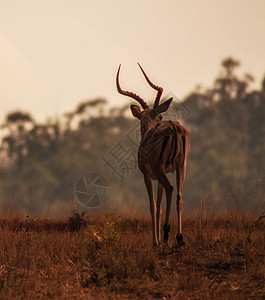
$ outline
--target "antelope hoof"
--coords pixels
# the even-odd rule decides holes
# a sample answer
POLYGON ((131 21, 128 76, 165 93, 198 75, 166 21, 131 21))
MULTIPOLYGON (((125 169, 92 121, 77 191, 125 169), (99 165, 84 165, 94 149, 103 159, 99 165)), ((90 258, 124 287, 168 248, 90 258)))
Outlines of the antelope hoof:
POLYGON ((170 229, 170 225, 164 224, 163 228, 164 234, 163 239, 164 237, 164 242, 167 242, 168 240, 170 229))
POLYGON ((184 239, 183 241, 183 237, 181 233, 179 233, 176 235, 176 239, 179 246, 184 246, 185 244, 184 239))

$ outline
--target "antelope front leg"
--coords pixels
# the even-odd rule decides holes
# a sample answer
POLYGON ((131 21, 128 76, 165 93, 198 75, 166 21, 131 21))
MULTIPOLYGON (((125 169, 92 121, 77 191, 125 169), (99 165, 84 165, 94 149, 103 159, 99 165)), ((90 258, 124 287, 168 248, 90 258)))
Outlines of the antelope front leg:
POLYGON ((163 237, 165 242, 167 243, 169 235, 170 229, 169 220, 170 216, 170 212, 172 200, 172 197, 173 187, 168 179, 165 174, 163 169, 160 167, 161 168, 153 169, 152 170, 157 177, 159 184, 163 185, 162 186, 165 190, 167 203, 166 212, 165 223, 163 227, 164 235, 163 237))
POLYGON ((157 233, 156 228, 156 205, 154 200, 153 189, 152 179, 148 175, 144 174, 144 179, 148 194, 149 198, 150 206, 150 210, 152 221, 153 242, 153 245, 156 246, 158 245, 157 233))
POLYGON ((161 220, 162 208, 161 208, 163 193, 163 189, 162 185, 158 182, 157 191, 157 215, 156 219, 157 225, 157 238, 159 243, 161 243, 161 220))
POLYGON ((170 230, 169 220, 170 216, 170 212, 171 208, 172 198, 173 186, 169 183, 168 187, 166 188, 165 188, 167 204, 166 211, 165 223, 163 227, 164 233, 164 242, 166 242, 167 243, 170 230))

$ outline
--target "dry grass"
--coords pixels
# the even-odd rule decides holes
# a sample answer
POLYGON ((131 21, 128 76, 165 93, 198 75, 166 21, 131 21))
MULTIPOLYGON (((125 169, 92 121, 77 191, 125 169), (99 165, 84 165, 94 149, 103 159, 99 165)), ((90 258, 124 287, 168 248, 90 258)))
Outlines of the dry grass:
POLYGON ((175 224, 170 234, 169 244, 158 249, 151 248, 151 231, 149 217, 117 216, 106 216, 102 215, 81 217, 77 214, 70 219, 46 220, 36 218, 23 220, 13 218, 1 219, 0 248, 0 299, 136 299, 179 299, 242 299, 246 298, 265 299, 265 219, 260 218, 247 215, 224 214, 220 216, 204 219, 193 217, 184 217, 184 238, 187 244, 181 249, 175 247, 175 224))

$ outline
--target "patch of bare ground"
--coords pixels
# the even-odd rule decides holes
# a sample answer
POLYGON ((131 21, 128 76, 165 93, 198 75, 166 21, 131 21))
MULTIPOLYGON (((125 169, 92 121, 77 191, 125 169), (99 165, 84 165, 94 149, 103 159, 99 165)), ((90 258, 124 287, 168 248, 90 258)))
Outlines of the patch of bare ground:
POLYGON ((36 218, 19 219, 9 218, 0 220, 0 299, 162 299, 246 299, 250 298, 265 299, 265 220, 259 216, 227 214, 201 220, 195 217, 184 217, 183 232, 186 244, 181 249, 175 245, 176 227, 173 223, 168 244, 154 250, 151 245, 151 231, 149 217, 107 215, 83 216, 76 214, 70 218, 45 220, 36 218))

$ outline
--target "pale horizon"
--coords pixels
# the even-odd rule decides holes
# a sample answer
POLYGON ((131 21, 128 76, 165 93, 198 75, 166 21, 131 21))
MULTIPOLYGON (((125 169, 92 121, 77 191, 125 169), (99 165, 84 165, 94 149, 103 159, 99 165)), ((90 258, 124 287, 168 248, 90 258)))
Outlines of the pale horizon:
POLYGON ((204 0, 200 1, 135 1, 130 3, 119 0, 110 2, 106 1, 81 1, 61 0, 56 2, 49 0, 44 1, 26 0, 22 1, 0 1, 0 96, 1 104, 0 122, 4 122, 4 116, 9 112, 19 109, 30 112, 37 121, 45 121, 48 117, 61 116, 64 112, 71 111, 83 100, 101 97, 107 99, 111 106, 122 106, 129 100, 116 93, 115 78, 118 66, 122 64, 120 79, 123 88, 138 93, 148 101, 156 94, 146 83, 136 63, 141 64, 154 83, 162 86, 166 94, 170 92, 181 100, 197 86, 210 87, 221 69, 220 62, 230 56, 242 62, 238 74, 250 73, 256 78, 252 88, 259 88, 265 73, 265 41, 263 32, 265 27, 265 2, 261 0, 249 1, 245 0, 219 1, 204 0))

